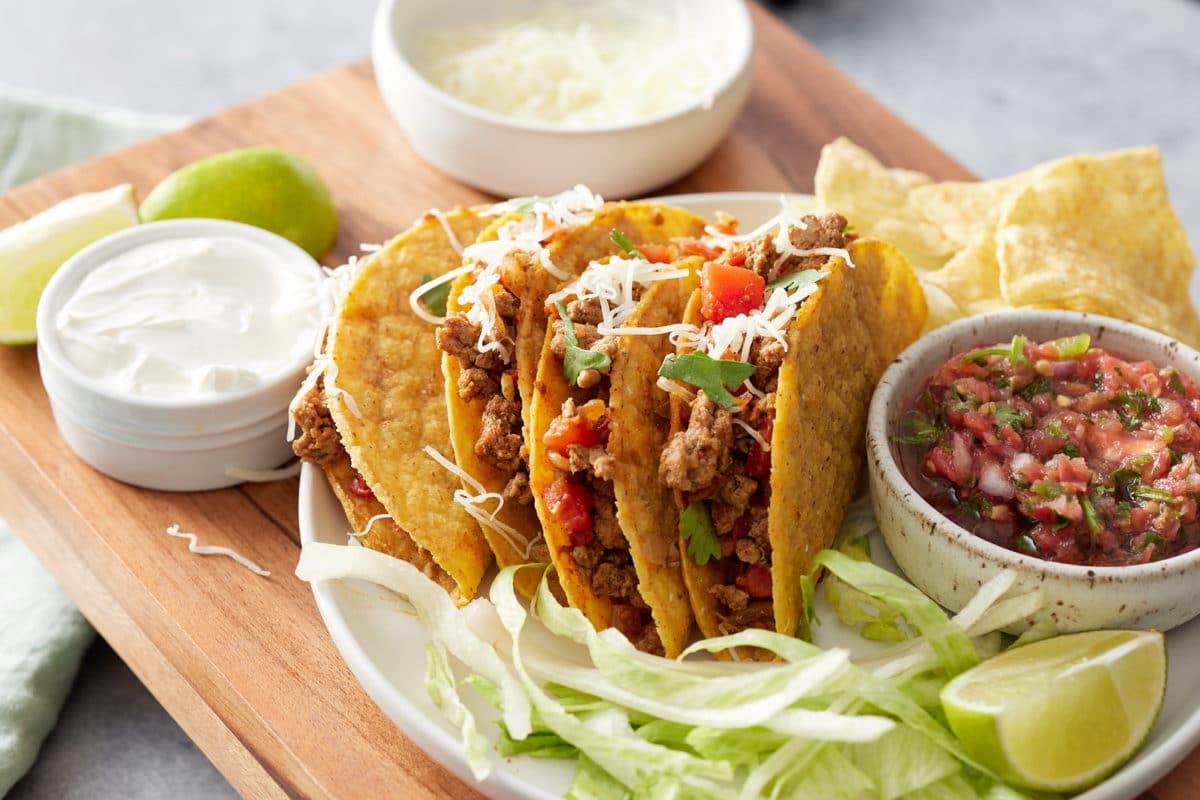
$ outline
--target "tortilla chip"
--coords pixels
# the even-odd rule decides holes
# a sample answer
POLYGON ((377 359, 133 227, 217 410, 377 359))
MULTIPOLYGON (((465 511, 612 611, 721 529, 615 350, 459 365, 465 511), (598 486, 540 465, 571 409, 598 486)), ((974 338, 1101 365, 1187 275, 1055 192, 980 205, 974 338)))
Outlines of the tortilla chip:
POLYGON ((931 310, 925 327, 929 330, 962 317, 1007 308, 1001 296, 995 239, 990 231, 977 236, 976 241, 959 252, 941 269, 923 274, 919 277, 931 310))
POLYGON ((920 212, 910 205, 910 197, 915 191, 932 184, 932 179, 920 172, 885 167, 868 151, 842 137, 823 147, 814 179, 816 197, 823 208, 839 210, 861 236, 893 242, 907 256, 913 268, 920 270, 938 269, 952 257, 955 251, 954 243, 935 225, 926 220, 920 212))
MULTIPOLYGON (((458 256, 438 219, 426 218, 370 258, 354 280, 331 327, 328 347, 334 367, 324 379, 328 406, 353 466, 363 477, 395 524, 453 578, 462 602, 472 598, 492 557, 476 523, 452 498, 459 480, 421 452, 428 445, 448 456, 451 450, 440 368, 441 357, 428 324, 412 312, 408 298, 427 272, 438 276, 459 263, 458 256), (354 399, 351 409, 344 395, 354 399)), ((461 209, 444 215, 459 241, 473 241, 485 222, 470 211, 461 209)), ((407 547, 391 545, 394 555, 409 552, 407 547)), ((385 543, 382 539, 370 538, 365 543, 385 543)))
POLYGON ((1000 285, 1005 301, 1014 306, 1038 305, 1092 312, 1120 318, 1160 330, 1192 346, 1200 346, 1200 321, 1189 299, 1190 280, 1195 261, 1184 230, 1170 205, 1159 152, 1153 148, 1137 148, 1099 156, 1064 159, 1044 167, 1039 180, 1023 189, 1001 220, 997 235, 1000 285))

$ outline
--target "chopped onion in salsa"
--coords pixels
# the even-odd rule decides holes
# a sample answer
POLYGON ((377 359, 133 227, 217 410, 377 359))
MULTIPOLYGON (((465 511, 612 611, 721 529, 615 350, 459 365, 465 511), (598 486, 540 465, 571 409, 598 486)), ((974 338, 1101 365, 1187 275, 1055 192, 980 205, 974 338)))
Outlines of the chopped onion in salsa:
POLYGON ((926 384, 892 438, 900 446, 902 466, 912 485, 939 511, 974 534, 1009 549, 1051 561, 1098 566, 1121 566, 1160 560, 1200 547, 1197 501, 1200 497, 1200 395, 1194 382, 1181 372, 1146 361, 1127 361, 1091 345, 1085 334, 1038 344, 1018 335, 1011 341, 958 354, 942 365, 926 384))

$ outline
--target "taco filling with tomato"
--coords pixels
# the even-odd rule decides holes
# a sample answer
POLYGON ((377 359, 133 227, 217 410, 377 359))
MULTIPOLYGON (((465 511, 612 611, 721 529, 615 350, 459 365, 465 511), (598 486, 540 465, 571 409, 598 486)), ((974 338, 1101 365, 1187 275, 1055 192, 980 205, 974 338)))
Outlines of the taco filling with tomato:
POLYGON ((925 316, 923 297, 908 263, 891 247, 878 242, 856 242, 842 215, 791 217, 784 214, 745 237, 712 228, 710 246, 719 251, 701 268, 701 285, 691 299, 684 319, 696 329, 661 365, 659 385, 673 394, 672 436, 661 452, 658 475, 677 495, 684 572, 696 617, 705 636, 724 635, 755 627, 791 634, 807 632, 801 576, 806 575, 815 553, 832 542, 862 469, 863 428, 871 389, 887 363, 918 335, 925 316))
POLYGON ((671 493, 657 481, 653 456, 665 443, 669 430, 669 405, 652 387, 656 367, 673 348, 667 334, 680 328, 678 320, 696 282, 695 269, 699 262, 654 263, 646 255, 668 262, 677 254, 674 247, 655 246, 646 253, 623 242, 631 255, 594 262, 578 280, 548 297, 549 326, 534 395, 531 442, 534 491, 550 551, 568 600, 598 628, 615 627, 642 651, 675 657, 685 647, 691 623, 676 544, 677 517, 671 493))

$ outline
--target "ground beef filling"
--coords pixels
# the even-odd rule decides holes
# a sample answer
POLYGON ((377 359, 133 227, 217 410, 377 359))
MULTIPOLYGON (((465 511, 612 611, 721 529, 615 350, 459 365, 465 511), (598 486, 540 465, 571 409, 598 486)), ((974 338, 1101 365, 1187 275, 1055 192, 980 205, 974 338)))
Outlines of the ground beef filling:
POLYGON ((341 439, 328 410, 323 384, 318 379, 312 387, 293 407, 293 415, 300 430, 300 436, 292 442, 293 452, 302 460, 319 465, 323 465, 335 459, 342 451, 341 439))
POLYGON ((524 505, 532 502, 529 486, 527 452, 523 445, 521 408, 514 348, 511 343, 516 329, 515 317, 519 308, 519 298, 502 288, 493 295, 496 311, 496 322, 488 337, 489 341, 511 340, 506 350, 490 349, 480 352, 481 326, 467 318, 464 312, 450 313, 435 333, 439 348, 457 359, 460 366, 457 393, 463 401, 486 400, 481 418, 481 432, 474 446, 476 456, 497 469, 512 475, 503 491, 504 498, 524 505))
MULTIPOLYGON (((717 563, 725 579, 710 590, 716 599, 722 630, 733 632, 751 627, 774 628, 771 573, 772 553, 768 529, 771 456, 743 426, 735 423, 735 419, 755 430, 762 439, 770 443, 773 431, 779 371, 786 351, 782 342, 759 339, 752 344, 748 360, 757 367, 751 381, 766 396, 740 395, 741 411, 717 406, 701 390, 688 409, 686 428, 671 438, 660 457, 660 477, 667 485, 684 493, 685 503, 706 502, 722 550, 717 563)), ((765 235, 722 253, 717 260, 732 266, 740 265, 761 275, 766 282, 803 270, 825 268, 829 256, 780 254, 772 231, 765 235)), ((841 215, 803 216, 804 228, 790 227, 789 240, 793 249, 843 248, 852 237, 845 234, 846 220, 841 215)))
MULTIPOLYGON (((610 624, 622 632, 639 650, 662 655, 663 647, 649 608, 642 598, 628 544, 617 520, 613 481, 615 462, 607 451, 609 378, 607 370, 586 370, 579 376, 577 397, 566 401, 559 416, 550 423, 545 440, 550 460, 555 469, 555 479, 546 501, 552 512, 557 514, 568 533, 567 554, 576 564, 583 580, 588 582, 596 595, 610 599, 614 605, 610 624)), ((598 335, 595 327, 602 319, 598 300, 594 298, 570 302, 566 307, 580 345, 615 357, 618 345, 616 337, 598 335)), ((565 350, 564 325, 560 319, 553 319, 552 350, 561 358, 565 350)))
MULTIPOLYGON (((770 456, 745 429, 735 424, 733 410, 719 407, 701 391, 691 406, 687 427, 674 436, 665 448, 660 461, 660 478, 669 486, 684 492, 685 503, 706 502, 722 552, 716 563, 723 573, 723 582, 712 587, 722 625, 729 633, 751 627, 774 628, 771 577, 771 546, 768 530, 770 456)), ((774 418, 775 395, 773 391, 762 398, 755 398, 735 417, 753 427, 766 441, 770 441, 774 418)), ((777 365, 769 380, 777 381, 777 365)))

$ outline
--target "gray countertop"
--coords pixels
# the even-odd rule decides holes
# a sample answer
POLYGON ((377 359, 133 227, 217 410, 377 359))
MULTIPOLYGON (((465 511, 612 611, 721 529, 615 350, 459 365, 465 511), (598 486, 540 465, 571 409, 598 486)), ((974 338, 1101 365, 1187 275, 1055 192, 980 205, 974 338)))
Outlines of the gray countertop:
MULTIPOLYGON (((939 145, 983 177, 1001 176, 1064 154, 1146 144, 1163 148, 1173 203, 1194 241, 1200 241, 1200 3, 1195 0, 1031 0, 964 3, 951 0, 811 0, 777 6, 787 20, 845 71, 939 145)), ((201 116, 367 54, 374 0, 210 0, 204 2, 125 0, 0 0, 0 84, 148 111, 201 116)), ((11 792, 13 798, 212 798, 235 793, 102 641, 87 656, 78 683, 34 771, 11 792)))

